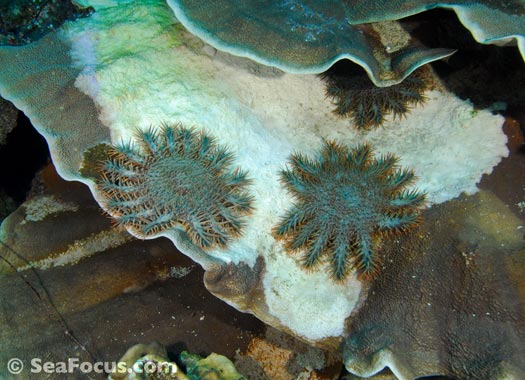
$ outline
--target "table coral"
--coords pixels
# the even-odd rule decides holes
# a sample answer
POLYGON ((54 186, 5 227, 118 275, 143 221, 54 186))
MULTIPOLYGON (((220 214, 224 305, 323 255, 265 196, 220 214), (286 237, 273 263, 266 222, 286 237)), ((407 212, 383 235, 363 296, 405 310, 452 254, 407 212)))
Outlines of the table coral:
POLYGON ((348 59, 362 66, 376 86, 388 86, 400 82, 414 70, 425 64, 451 55, 454 51, 450 49, 430 49, 419 46, 407 45, 394 52, 390 52, 388 47, 383 46, 377 32, 369 25, 355 25, 351 23, 352 6, 342 1, 321 2, 289 0, 282 2, 268 1, 239 1, 226 0, 202 2, 189 0, 167 0, 176 16, 189 31, 218 49, 232 54, 250 58, 256 61, 293 73, 320 73, 325 71, 334 63, 342 59, 348 59))
POLYGON ((215 0, 206 2, 191 0, 167 0, 176 16, 190 31, 215 47, 233 54, 249 57, 262 63, 275 66, 285 71, 299 73, 320 73, 329 68, 333 63, 342 59, 348 59, 362 66, 377 86, 388 86, 400 82, 413 71, 424 64, 447 56, 454 52, 449 49, 431 49, 409 45, 391 54, 388 46, 382 46, 380 38, 372 32, 370 23, 389 20, 396 20, 437 7, 451 8, 479 42, 503 44, 516 40, 523 56, 525 52, 525 8, 522 1, 503 3, 489 0, 471 1, 467 0, 457 1, 444 0, 440 2, 430 0, 408 1, 381 1, 345 0, 326 2, 312 0, 254 1, 215 0))
POLYGON ((329 255, 331 277, 339 281, 346 278, 352 267, 356 267, 361 274, 371 275, 376 271, 378 259, 376 249, 379 238, 394 232, 403 232, 417 224, 419 216, 418 208, 424 203, 425 195, 416 191, 404 190, 414 180, 414 173, 410 170, 397 169, 397 159, 392 155, 386 155, 377 159, 373 158, 369 146, 361 145, 352 149, 332 142, 326 142, 315 162, 297 153, 291 157, 291 168, 283 171, 281 177, 283 183, 296 199, 295 203, 282 219, 275 232, 278 238, 286 238, 287 249, 291 251, 306 250, 301 263, 307 268, 313 268, 320 264, 322 256, 329 255))
MULTIPOLYGON (((462 24, 470 31, 475 39, 480 43, 501 45, 510 44, 517 44, 522 56, 525 60, 525 3, 521 0, 502 1, 490 0, 443 0, 439 1, 429 0, 372 1, 356 0, 351 0, 352 6, 352 11, 349 15, 352 24, 358 24, 387 19, 399 19, 435 8, 444 8, 453 10, 462 24)), ((344 0, 347 5, 351 1, 344 0)))

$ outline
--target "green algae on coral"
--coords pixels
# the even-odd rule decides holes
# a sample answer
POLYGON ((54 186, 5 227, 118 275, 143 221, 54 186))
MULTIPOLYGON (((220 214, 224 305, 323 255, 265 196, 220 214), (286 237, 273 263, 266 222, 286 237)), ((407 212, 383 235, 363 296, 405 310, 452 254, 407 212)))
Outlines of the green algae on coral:
POLYGON ((238 373, 233 363, 229 359, 224 356, 213 353, 205 358, 184 351, 178 356, 186 368, 186 374, 190 380, 247 380, 244 376, 238 373))
POLYGON ((277 238, 285 238, 287 249, 291 251, 304 250, 302 262, 306 268, 313 268, 321 264, 323 256, 329 256, 331 277, 337 280, 344 280, 349 273, 350 267, 355 267, 360 274, 371 275, 376 271, 379 259, 376 251, 378 239, 391 233, 405 232, 419 222, 419 208, 424 204, 425 195, 413 190, 407 191, 406 187, 414 180, 414 172, 397 168, 397 158, 392 155, 386 155, 374 160, 369 145, 361 145, 352 149, 329 141, 324 144, 322 151, 315 161, 298 154, 291 155, 291 168, 282 171, 281 178, 283 183, 296 199, 295 204, 288 211, 274 231, 277 238))
POLYGON ((243 217, 251 211, 252 198, 245 190, 249 182, 244 171, 232 168, 233 156, 228 150, 217 145, 214 138, 179 125, 172 126, 163 126, 159 132, 153 130, 137 132, 139 147, 130 142, 112 148, 109 153, 110 159, 106 161, 102 170, 102 177, 98 186, 104 197, 103 203, 109 214, 115 218, 118 224, 127 227, 139 236, 148 237, 168 229, 176 228, 182 226, 194 243, 201 248, 208 248, 216 246, 224 247, 232 238, 239 236, 244 225, 243 217))

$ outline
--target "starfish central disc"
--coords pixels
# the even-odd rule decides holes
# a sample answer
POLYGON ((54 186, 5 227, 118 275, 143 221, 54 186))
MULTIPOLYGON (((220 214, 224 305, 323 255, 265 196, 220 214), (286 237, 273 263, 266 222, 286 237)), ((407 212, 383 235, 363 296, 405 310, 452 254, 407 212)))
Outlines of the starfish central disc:
POLYGON ((348 176, 330 181, 324 181, 316 192, 315 201, 319 202, 321 212, 333 216, 333 224, 343 224, 350 220, 360 220, 355 224, 366 225, 371 224, 378 219, 379 214, 373 212, 381 207, 370 207, 370 204, 382 201, 380 194, 376 194, 374 188, 368 189, 355 182, 356 177, 363 181, 367 179, 361 178, 360 173, 356 173, 355 177, 348 176), (350 179, 354 179, 354 184, 350 183, 350 179))
POLYGON ((150 189, 150 195, 155 197, 158 201, 159 206, 164 207, 179 207, 184 204, 189 205, 196 199, 203 203, 213 203, 217 193, 220 192, 213 176, 202 163, 191 160, 174 157, 169 157, 158 160, 151 165, 151 169, 146 174, 144 187, 150 189), (204 182, 208 186, 201 186, 204 182))

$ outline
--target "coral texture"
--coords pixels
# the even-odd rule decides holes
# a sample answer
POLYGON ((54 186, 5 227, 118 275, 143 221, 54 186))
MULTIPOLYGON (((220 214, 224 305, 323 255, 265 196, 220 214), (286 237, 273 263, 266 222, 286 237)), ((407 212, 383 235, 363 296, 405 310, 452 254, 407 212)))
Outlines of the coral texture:
POLYGON ((419 208, 424 204, 425 195, 414 190, 404 190, 414 180, 414 173, 410 170, 397 168, 397 157, 390 154, 374 159, 368 145, 359 145, 352 149, 334 142, 326 141, 319 156, 315 161, 298 154, 291 155, 291 167, 282 171, 280 179, 296 200, 274 231, 277 238, 286 238, 286 248, 291 251, 304 250, 302 264, 307 268, 313 268, 321 263, 324 255, 329 256, 331 277, 337 281, 345 279, 351 267, 355 267, 361 275, 369 276, 374 274, 377 268, 378 260, 376 249, 380 237, 397 232, 404 232, 419 222, 419 208))
POLYGON ((74 20, 80 17, 86 17, 93 13, 93 7, 82 8, 68 0, 23 0, 9 1, 0 1, 0 45, 21 45, 30 43, 42 37, 47 33, 61 26, 65 21, 74 20))
POLYGON ((191 354, 184 350, 179 356, 179 359, 186 368, 187 376, 188 380, 247 380, 242 374, 238 373, 233 363, 229 359, 224 356, 213 353, 204 358, 195 354, 191 354))
POLYGON ((356 17, 355 10, 363 12, 362 17, 366 17, 371 2, 362 2, 358 4, 341 1, 316 1, 310 0, 262 1, 246 0, 241 2, 232 0, 215 0, 206 2, 191 0, 167 0, 177 19, 192 33, 217 49, 235 55, 247 57, 265 65, 276 67, 286 72, 299 73, 323 73, 337 61, 348 59, 362 67, 377 86, 389 86, 400 82, 413 71, 424 64, 446 57, 454 53, 452 49, 430 49, 409 43, 392 52, 382 45, 380 36, 374 30, 368 22, 393 19, 387 15, 379 20, 352 23, 352 17, 356 17))
POLYGON ((129 143, 112 148, 109 153, 111 158, 104 163, 99 187, 105 198, 104 205, 109 214, 114 217, 119 225, 125 226, 138 235, 148 237, 164 230, 182 226, 194 243, 202 248, 226 245, 231 238, 239 235, 243 226, 243 216, 251 211, 251 196, 247 193, 246 188, 250 181, 246 178, 246 173, 237 168, 232 170, 233 155, 227 149, 219 147, 211 137, 179 125, 173 127, 165 126, 158 132, 151 130, 138 132, 137 137, 140 146, 129 143))
POLYGON ((399 84, 388 87, 376 87, 365 74, 359 73, 347 75, 328 72, 323 77, 327 83, 326 93, 333 101, 336 107, 334 111, 337 115, 350 117, 357 128, 362 129, 367 129, 383 124, 386 114, 391 114, 395 117, 404 117, 409 111, 410 106, 422 103, 425 99, 423 92, 428 88, 429 80, 425 76, 424 70, 420 69, 412 74, 399 84))
POLYGON ((0 97, 0 145, 4 144, 6 140, 8 134, 15 128, 17 124, 18 110, 12 103, 0 97))
POLYGON ((175 15, 188 30, 217 49, 236 55, 248 57, 264 64, 274 66, 287 72, 302 73, 320 73, 325 71, 337 61, 348 59, 363 67, 377 86, 388 86, 400 82, 408 75, 422 65, 451 55, 454 51, 450 49, 429 49, 411 42, 394 52, 381 44, 380 39, 370 28, 372 23, 400 19, 438 7, 451 9, 455 12, 459 20, 473 35, 478 42, 489 44, 503 44, 516 41, 523 58, 525 58, 525 7, 523 1, 517 0, 506 2, 490 0, 448 0, 350 1, 346 0, 334 1, 296 0, 275 1, 247 0, 240 2, 233 0, 216 0, 204 2, 195 0, 167 0, 175 15))

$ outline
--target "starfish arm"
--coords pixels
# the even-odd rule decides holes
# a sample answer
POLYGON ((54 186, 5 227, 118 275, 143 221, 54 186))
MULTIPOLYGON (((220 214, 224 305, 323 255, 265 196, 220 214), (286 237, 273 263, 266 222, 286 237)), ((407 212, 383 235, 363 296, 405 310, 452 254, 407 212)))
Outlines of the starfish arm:
POLYGON ((411 190, 413 191, 408 191, 397 194, 390 202, 390 205, 394 207, 408 207, 417 208, 423 206, 425 202, 426 198, 425 193, 420 193, 415 190, 411 190))
POLYGON ((418 219, 418 213, 414 212, 415 213, 408 213, 400 215, 384 215, 382 219, 378 225, 380 229, 394 231, 403 231, 407 227, 416 223, 418 219))
POLYGON ((375 262, 375 255, 373 251, 372 244, 368 234, 362 234, 357 241, 356 253, 357 259, 357 266, 362 274, 370 274, 374 272, 376 263, 375 262))
POLYGON ((305 221, 306 215, 303 210, 297 207, 298 206, 293 206, 281 220, 275 231, 278 236, 283 236, 291 233, 297 230, 298 227, 305 221))
POLYGON ((397 158, 392 154, 387 154, 382 156, 370 164, 367 169, 366 174, 367 178, 378 177, 382 178, 388 175, 392 170, 397 163, 397 158))
POLYGON ((160 142, 157 134, 154 129, 150 128, 150 129, 137 132, 138 138, 142 146, 149 155, 155 155, 159 152, 160 148, 160 142))
POLYGON ((289 243, 289 247, 293 250, 301 249, 307 246, 311 240, 314 233, 318 230, 318 225, 315 221, 309 220, 297 228, 297 230, 293 237, 289 243))
POLYGON ((302 263, 306 268, 310 268, 314 266, 319 263, 320 257, 327 246, 331 236, 331 228, 326 228, 318 232, 312 236, 312 240, 308 249, 305 253, 303 257, 302 263))
POLYGON ((336 238, 334 242, 334 252, 331 259, 331 275, 336 281, 340 281, 347 277, 348 271, 348 257, 351 250, 351 246, 349 240, 349 234, 339 233, 336 238))
POLYGON ((309 183, 313 181, 318 177, 319 173, 319 165, 300 154, 295 154, 291 156, 291 161, 293 168, 293 175, 296 176, 304 182, 309 183))
POLYGON ((415 178, 413 171, 409 169, 402 169, 404 170, 399 170, 387 178, 386 185, 389 191, 396 191, 412 183, 415 178))

